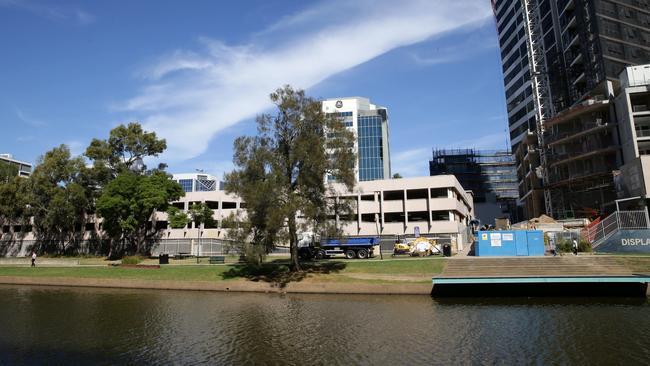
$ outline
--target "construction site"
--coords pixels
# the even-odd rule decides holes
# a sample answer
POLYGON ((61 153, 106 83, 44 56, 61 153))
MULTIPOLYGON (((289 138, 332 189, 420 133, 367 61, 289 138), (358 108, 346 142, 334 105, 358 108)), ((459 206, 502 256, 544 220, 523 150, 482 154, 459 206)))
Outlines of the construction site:
POLYGON ((521 216, 517 208, 518 191, 516 170, 514 157, 509 151, 499 150, 455 149, 433 149, 432 158, 429 163, 430 176, 449 174, 454 174, 465 190, 471 190, 473 196, 475 215, 483 223, 494 223, 495 219, 507 218, 512 222, 518 221, 521 216))
POLYGON ((629 186, 644 182, 643 169, 621 169, 627 164, 645 154, 644 147, 650 143, 645 141, 647 119, 641 111, 645 100, 639 88, 647 88, 650 70, 640 66, 632 72, 625 67, 650 63, 650 9, 646 2, 613 2, 601 0, 522 1, 495 1, 494 8, 500 35, 512 149, 516 159, 519 201, 524 216, 530 219, 545 214, 557 219, 605 217, 615 210, 615 200, 629 197, 629 186), (513 26, 520 29, 519 35, 512 36, 513 26), (629 82, 629 73, 635 73, 634 82, 629 82), (513 64, 516 53, 521 61, 513 64), (614 180, 628 184, 623 188, 614 180), (642 176, 631 178, 632 171, 642 176), (631 96, 627 89, 636 88, 631 96), (518 75, 523 75, 518 85, 518 75))

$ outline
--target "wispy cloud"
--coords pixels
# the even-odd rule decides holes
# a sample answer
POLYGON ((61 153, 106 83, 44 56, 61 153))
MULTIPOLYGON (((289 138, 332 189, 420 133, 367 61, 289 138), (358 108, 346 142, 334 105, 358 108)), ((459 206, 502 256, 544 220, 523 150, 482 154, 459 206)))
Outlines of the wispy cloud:
POLYGON ((28 116, 20 109, 16 108, 15 113, 19 120, 24 123, 32 127, 42 127, 46 125, 45 121, 28 116))
POLYGON ((95 17, 92 15, 80 9, 53 5, 47 2, 41 3, 28 0, 0 0, 0 7, 20 9, 50 20, 62 22, 73 22, 80 25, 86 25, 95 21, 95 17))
POLYGON ((466 0, 418 0, 400 1, 399 6, 393 1, 366 1, 325 1, 292 16, 289 21, 271 26, 263 36, 255 37, 251 44, 227 45, 217 40, 201 38, 199 50, 175 50, 141 72, 149 80, 139 93, 121 105, 122 109, 139 115, 146 128, 155 131, 167 139, 169 148, 165 156, 167 160, 184 160, 202 154, 216 133, 242 120, 260 113, 270 107, 268 93, 285 84, 307 89, 333 75, 359 65, 396 48, 421 42, 433 36, 465 27, 471 27, 492 15, 489 5, 486 1, 466 0), (322 22, 323 16, 336 11, 340 14, 356 14, 352 17, 336 17, 334 22, 322 22), (283 37, 275 37, 274 42, 264 42, 265 38, 272 38, 280 32, 283 37), (288 32, 288 28, 299 27, 301 32, 288 32), (341 7, 349 10, 341 13, 341 7))
POLYGON ((431 157, 431 150, 428 146, 422 148, 418 148, 401 151, 391 154, 391 166, 393 174, 398 173, 404 177, 423 176, 428 176, 428 162, 431 157))
POLYGON ((498 43, 492 38, 490 32, 490 38, 482 37, 476 34, 467 37, 461 42, 449 46, 439 47, 425 53, 411 53, 411 57, 416 64, 423 66, 429 66, 460 61, 471 58, 484 51, 496 48, 498 43))

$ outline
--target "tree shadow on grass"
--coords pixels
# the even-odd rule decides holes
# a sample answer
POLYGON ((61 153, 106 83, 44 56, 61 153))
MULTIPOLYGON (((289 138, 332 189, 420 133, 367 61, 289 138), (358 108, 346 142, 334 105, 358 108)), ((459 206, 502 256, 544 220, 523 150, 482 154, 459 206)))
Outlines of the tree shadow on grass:
POLYGON ((245 264, 240 265, 230 269, 222 274, 223 280, 228 279, 245 278, 251 281, 258 282, 266 282, 275 287, 282 288, 286 287, 289 282, 299 282, 306 278, 311 274, 325 274, 336 273, 342 270, 346 267, 346 263, 337 261, 305 262, 301 262, 302 272, 290 272, 289 265, 286 260, 275 260, 268 263, 264 263, 260 266, 256 266, 245 264))

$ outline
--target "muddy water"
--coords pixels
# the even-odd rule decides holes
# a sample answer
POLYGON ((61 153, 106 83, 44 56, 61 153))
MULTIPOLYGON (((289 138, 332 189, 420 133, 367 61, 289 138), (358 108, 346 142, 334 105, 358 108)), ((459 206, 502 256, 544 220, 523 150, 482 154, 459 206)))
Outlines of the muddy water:
POLYGON ((237 364, 345 365, 356 364, 380 365, 453 364, 554 364, 623 365, 646 364, 650 357, 650 304, 647 299, 605 298, 586 299, 546 298, 490 299, 486 298, 437 300, 423 296, 280 295, 128 290, 77 289, 0 286, 0 365, 27 364, 237 364))

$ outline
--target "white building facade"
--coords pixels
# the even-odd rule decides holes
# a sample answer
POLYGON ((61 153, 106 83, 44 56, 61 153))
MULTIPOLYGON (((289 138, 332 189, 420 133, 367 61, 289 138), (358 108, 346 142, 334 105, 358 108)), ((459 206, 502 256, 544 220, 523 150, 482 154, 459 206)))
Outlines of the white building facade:
POLYGON ((391 175, 387 108, 371 104, 369 98, 357 97, 327 99, 322 102, 322 110, 326 113, 340 117, 347 128, 354 132, 355 138, 354 150, 358 157, 355 166, 355 175, 358 182, 385 179, 389 179, 391 175))
POLYGON ((27 177, 31 175, 32 169, 32 165, 29 163, 21 161, 14 159, 11 154, 0 154, 0 161, 17 167, 18 171, 18 176, 27 177))

